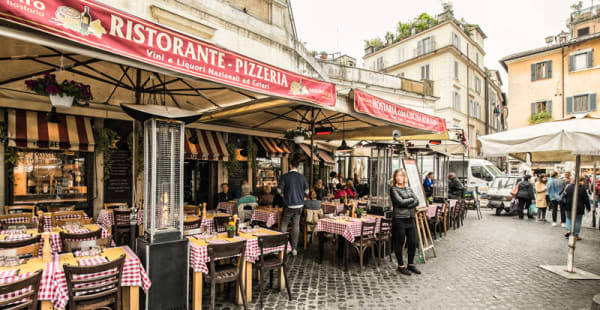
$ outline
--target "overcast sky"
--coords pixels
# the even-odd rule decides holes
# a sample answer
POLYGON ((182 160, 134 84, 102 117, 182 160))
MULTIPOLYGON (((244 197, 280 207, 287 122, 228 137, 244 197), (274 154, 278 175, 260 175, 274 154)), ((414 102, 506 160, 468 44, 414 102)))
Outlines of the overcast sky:
MULTIPOLYGON (((434 16, 442 11, 441 0, 291 0, 299 39, 304 42, 309 50, 326 51, 330 53, 339 52, 357 58, 358 65, 362 67, 364 51, 364 40, 377 36, 382 38, 387 31, 395 32, 397 21, 406 22, 424 12, 434 16)), ((502 57, 513 53, 544 46, 546 36, 558 34, 562 30, 566 30, 566 21, 571 10, 570 5, 576 1, 569 0, 503 0, 499 1, 481 0, 453 0, 454 14, 457 19, 464 18, 467 22, 479 25, 487 36, 484 48, 486 53, 485 64, 490 69, 501 70, 505 91, 507 83, 507 76, 498 61, 502 57)), ((584 0, 584 7, 591 5, 591 0, 584 0)))

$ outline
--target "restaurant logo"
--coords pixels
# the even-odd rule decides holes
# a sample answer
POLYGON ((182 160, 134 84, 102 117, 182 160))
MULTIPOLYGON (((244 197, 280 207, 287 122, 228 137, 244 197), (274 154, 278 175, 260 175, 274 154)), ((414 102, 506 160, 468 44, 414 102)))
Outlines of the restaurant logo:
POLYGON ((290 88, 290 93, 294 95, 307 95, 310 93, 309 92, 305 85, 304 87, 302 84, 302 80, 301 80, 297 82, 296 81, 292 82, 290 88))
POLYGON ((55 13, 55 22, 70 30, 75 31, 85 36, 92 34, 100 38, 107 32, 102 25, 100 19, 92 20, 89 7, 85 5, 83 13, 71 7, 63 6, 59 6, 55 13))

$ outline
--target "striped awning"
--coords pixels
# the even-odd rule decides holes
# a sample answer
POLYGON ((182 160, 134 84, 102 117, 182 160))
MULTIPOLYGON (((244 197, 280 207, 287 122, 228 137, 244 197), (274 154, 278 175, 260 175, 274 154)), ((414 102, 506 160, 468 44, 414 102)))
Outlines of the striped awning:
POLYGON ((326 166, 334 166, 335 164, 335 162, 328 152, 324 150, 319 148, 319 150, 317 154, 323 161, 326 166))
POLYGON ((317 165, 320 160, 315 154, 313 154, 311 150, 309 145, 305 144, 298 144, 298 145, 303 152, 316 163, 317 163, 317 165))
POLYGON ((281 143, 281 147, 275 139, 271 138, 261 137, 257 137, 259 144, 264 148, 267 157, 283 157, 289 154, 291 154, 291 150, 289 148, 286 143, 281 143))
POLYGON ((31 111, 16 109, 8 109, 8 145, 12 147, 35 149, 58 150, 85 151, 93 152, 95 144, 90 118, 81 116, 75 116, 63 114, 57 114, 61 121, 60 123, 50 123, 46 121, 46 112, 31 111))
POLYGON ((211 131, 196 129, 186 129, 184 142, 185 144, 185 158, 190 159, 224 161, 228 161, 228 153, 226 143, 222 133, 220 132, 211 131), (190 142, 190 138, 195 135, 198 137, 196 144, 190 142))

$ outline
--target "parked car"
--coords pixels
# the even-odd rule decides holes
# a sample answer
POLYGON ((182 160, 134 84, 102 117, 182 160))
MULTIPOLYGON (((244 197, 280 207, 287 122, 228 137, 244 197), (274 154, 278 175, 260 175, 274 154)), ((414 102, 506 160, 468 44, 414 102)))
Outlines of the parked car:
POLYGON ((510 207, 511 203, 514 198, 511 194, 512 190, 517 183, 520 177, 512 176, 499 176, 494 179, 489 186, 487 198, 488 200, 487 207, 494 209, 496 209, 496 215, 501 215, 503 210, 509 212, 510 207))

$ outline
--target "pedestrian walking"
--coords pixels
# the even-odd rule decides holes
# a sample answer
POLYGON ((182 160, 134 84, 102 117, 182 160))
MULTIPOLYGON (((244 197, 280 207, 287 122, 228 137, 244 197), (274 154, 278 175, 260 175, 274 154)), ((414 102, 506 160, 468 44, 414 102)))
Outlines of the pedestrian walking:
POLYGON ((533 214, 530 214, 529 207, 532 202, 535 198, 534 190, 533 185, 529 182, 531 177, 530 175, 525 175, 522 181, 518 184, 517 198, 519 203, 518 214, 520 219, 524 219, 524 208, 527 208, 527 213, 529 219, 533 218, 533 214))
MULTIPOLYGON (((576 212, 574 234, 578 241, 583 238, 579 236, 583 214, 587 211, 589 212, 591 208, 587 191, 585 187, 586 179, 585 177, 580 177, 578 181, 579 185, 578 192, 577 207, 576 212)), ((575 184, 568 184, 565 189, 566 211, 566 232, 565 236, 567 239, 570 235, 571 224, 572 218, 572 207, 575 189, 575 184)))
POLYGON ((545 222, 546 221, 547 199, 547 193, 546 195, 547 187, 547 178, 545 174, 538 175, 538 180, 535 185, 536 197, 537 216, 538 216, 537 220, 545 222))
POLYGON ((287 232, 288 226, 291 219, 293 224, 292 241, 292 255, 297 255, 297 247, 299 236, 300 219, 302 214, 304 203, 304 197, 308 194, 309 190, 308 184, 305 177, 297 171, 298 163, 298 159, 291 159, 289 166, 289 172, 281 176, 281 179, 279 183, 279 188, 283 196, 285 206, 283 212, 281 222, 281 232, 287 232))
POLYGON ((403 274, 408 276, 412 273, 417 274, 422 274, 414 265, 414 257, 416 252, 417 238, 417 233, 414 215, 415 213, 414 209, 418 206, 419 202, 417 197, 408 185, 408 181, 406 173, 403 169, 397 169, 394 172, 390 190, 390 196, 393 208, 392 223, 392 238, 394 251, 398 264, 398 271, 403 274), (403 245, 406 239, 406 244, 408 265, 405 266, 402 255, 403 245))
POLYGON ((558 178, 558 171, 552 171, 548 179, 546 189, 547 187, 547 195, 549 199, 550 203, 549 207, 550 207, 552 214, 552 226, 557 226, 557 220, 559 205, 561 189, 560 181, 558 178))
POLYGON ((564 196, 564 191, 567 185, 572 183, 570 171, 566 171, 563 176, 560 183, 561 197, 560 195, 561 198, 559 202, 561 221, 561 227, 565 227, 566 219, 566 213, 565 211, 566 207, 564 203, 561 201, 563 201, 562 197, 564 196))

